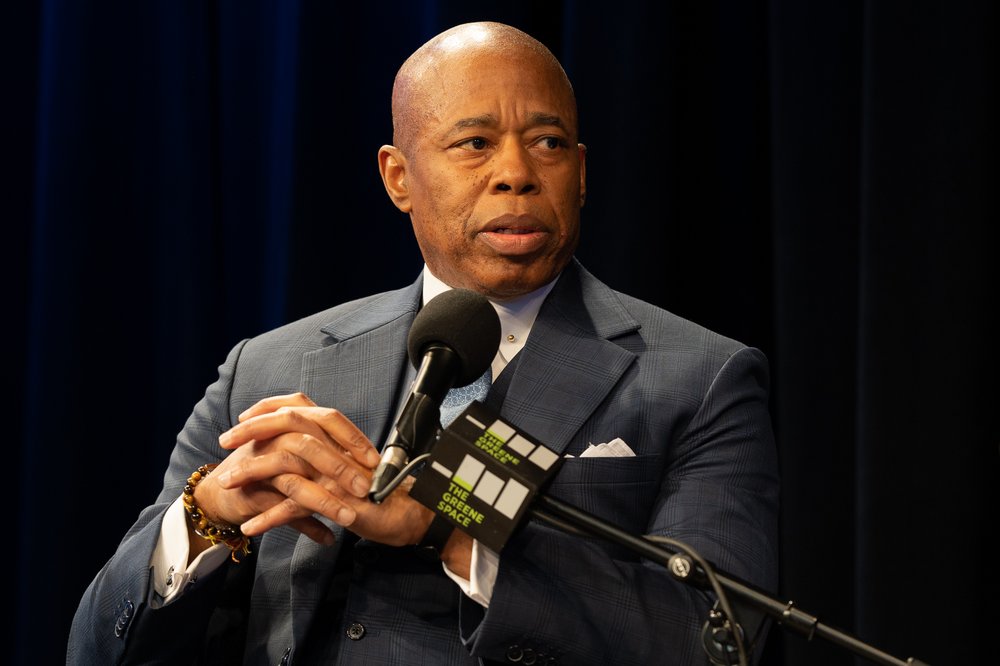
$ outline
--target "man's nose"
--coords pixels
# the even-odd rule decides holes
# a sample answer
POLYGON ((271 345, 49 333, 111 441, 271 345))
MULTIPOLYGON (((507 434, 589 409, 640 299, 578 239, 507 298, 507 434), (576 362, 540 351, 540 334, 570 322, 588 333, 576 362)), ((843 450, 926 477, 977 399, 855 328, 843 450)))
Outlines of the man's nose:
POLYGON ((499 148, 494 158, 494 169, 491 181, 491 191, 496 193, 511 192, 515 194, 526 194, 539 192, 540 183, 532 160, 527 148, 516 141, 505 141, 499 148))

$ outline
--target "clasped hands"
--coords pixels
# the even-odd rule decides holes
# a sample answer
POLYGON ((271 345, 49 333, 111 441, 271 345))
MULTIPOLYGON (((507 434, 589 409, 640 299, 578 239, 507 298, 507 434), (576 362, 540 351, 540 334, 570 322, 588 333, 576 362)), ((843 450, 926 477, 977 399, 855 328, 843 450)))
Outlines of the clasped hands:
POLYGON ((302 393, 265 398, 240 415, 238 424, 220 436, 220 446, 233 451, 195 489, 195 498, 202 511, 213 521, 239 525, 245 535, 254 536, 287 524, 319 543, 333 544, 334 534, 313 515, 317 513, 369 540, 393 546, 418 543, 434 515, 407 494, 413 478, 408 478, 379 505, 368 500, 371 478, 381 458, 370 440, 345 416, 335 409, 320 407, 302 393))

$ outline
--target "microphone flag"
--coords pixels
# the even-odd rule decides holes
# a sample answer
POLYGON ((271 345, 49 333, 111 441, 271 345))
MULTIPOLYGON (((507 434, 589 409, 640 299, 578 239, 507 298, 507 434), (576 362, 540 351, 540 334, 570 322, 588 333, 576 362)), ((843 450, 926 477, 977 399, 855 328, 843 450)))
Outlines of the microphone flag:
POLYGON ((563 461, 559 454, 539 443, 528 434, 501 419, 495 412, 478 402, 472 402, 452 424, 444 430, 431 451, 429 459, 410 490, 410 496, 448 521, 455 527, 499 553, 522 520, 530 505, 546 483, 557 472, 563 461))

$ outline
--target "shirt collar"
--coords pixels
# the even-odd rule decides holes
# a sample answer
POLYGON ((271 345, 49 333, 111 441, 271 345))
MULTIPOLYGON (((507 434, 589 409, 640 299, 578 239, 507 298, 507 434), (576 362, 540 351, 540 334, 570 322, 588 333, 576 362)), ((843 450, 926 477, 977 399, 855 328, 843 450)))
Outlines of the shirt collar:
MULTIPOLYGON (((524 346, 542 304, 558 279, 558 277, 547 284, 527 294, 502 303, 490 301, 497 313, 501 323, 501 337, 497 354, 492 365, 493 377, 496 378, 499 374, 524 346)), ((423 304, 447 290, 452 288, 432 274, 425 264, 423 272, 423 304)))

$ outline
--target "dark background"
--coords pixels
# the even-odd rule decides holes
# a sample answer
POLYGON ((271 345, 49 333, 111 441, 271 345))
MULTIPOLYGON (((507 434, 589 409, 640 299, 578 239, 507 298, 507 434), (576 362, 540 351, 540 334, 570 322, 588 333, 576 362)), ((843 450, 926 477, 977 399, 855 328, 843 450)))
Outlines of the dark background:
MULTIPOLYGON (((589 158, 580 260, 606 282, 766 351, 773 369, 772 407, 783 477, 781 598, 899 658, 916 657, 934 665, 984 663, 995 658, 996 529, 998 464, 996 307, 997 139, 996 9, 993 2, 755 1, 608 3, 510 2, 493 11, 470 10, 467 2, 197 1, 100 2, 43 0, 5 8, 0 26, 3 98, 3 277, 9 356, 3 376, 7 401, 9 532, 16 569, 12 621, 4 624, 5 652, 18 664, 61 663, 76 602, 140 510, 157 493, 174 437, 230 347, 240 339, 347 299, 411 282, 422 265, 406 219, 392 206, 377 175, 376 150, 391 139, 389 96, 395 70, 415 48, 444 27, 469 20, 500 19, 539 37, 562 60, 576 88, 589 158)), ((766 649, 765 664, 848 664, 856 661, 842 649, 775 628, 766 649)))

